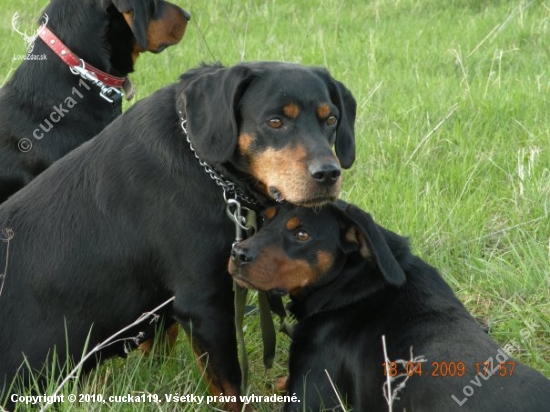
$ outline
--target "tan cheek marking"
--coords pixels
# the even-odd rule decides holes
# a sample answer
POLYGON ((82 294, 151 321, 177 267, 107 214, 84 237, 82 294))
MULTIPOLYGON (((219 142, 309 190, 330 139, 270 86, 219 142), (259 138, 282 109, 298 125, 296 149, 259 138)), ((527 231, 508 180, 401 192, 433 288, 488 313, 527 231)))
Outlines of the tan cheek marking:
POLYGON ((298 106, 294 103, 289 103, 283 107, 283 112, 286 116, 294 119, 298 117, 300 110, 298 106))
POLYGON ((330 115, 331 109, 330 111, 330 106, 326 103, 322 103, 317 106, 317 116, 321 119, 325 119, 330 115))
POLYGON ((245 133, 243 133, 239 136, 238 141, 238 146, 239 152, 243 155, 250 153, 250 150, 251 146, 255 139, 255 136, 251 134, 245 133))
POLYGON ((266 186, 266 191, 269 196, 268 190, 270 186, 276 187, 283 192, 283 196, 287 197, 296 196, 301 196, 308 193, 307 186, 307 182, 309 178, 306 162, 306 149, 302 146, 296 146, 292 147, 287 147, 280 150, 269 148, 252 156, 251 160, 250 169, 252 175, 266 186))
POLYGON ((147 31, 147 51, 155 51, 163 44, 173 45, 178 43, 182 38, 186 29, 186 23, 177 20, 172 14, 168 14, 167 18, 166 16, 159 20, 154 20, 149 23, 147 31))
POLYGON ((300 259, 294 260, 287 258, 282 261, 280 267, 276 271, 277 275, 283 278, 283 287, 288 291, 290 295, 294 295, 307 285, 313 282, 316 277, 315 272, 309 262, 300 259))
POLYGON ((307 261, 300 259, 292 260, 282 252, 280 248, 274 247, 268 247, 263 249, 258 259, 255 263, 246 268, 247 273, 246 277, 255 287, 261 290, 270 290, 276 288, 284 288, 292 294, 311 282, 315 277, 315 270, 307 261))
POLYGON ((318 276, 322 275, 326 273, 330 270, 333 265, 334 259, 332 255, 328 252, 324 251, 318 251, 317 254, 317 264, 318 276))
POLYGON ((309 262, 300 259, 292 260, 285 256, 282 264, 275 272, 274 283, 281 281, 282 285, 273 287, 283 287, 288 291, 291 296, 296 294, 304 287, 317 281, 322 276, 328 272, 332 266, 333 262, 333 258, 329 252, 319 251, 317 254, 317 263, 313 267, 309 262))
POLYGON ((266 209, 264 213, 266 218, 268 219, 272 219, 275 217, 277 209, 275 207, 271 207, 267 209, 266 209))
MULTIPOLYGON (((187 22, 176 6, 167 7, 163 10, 162 17, 156 20, 150 20, 147 29, 147 45, 146 50, 142 50, 138 43, 134 48, 133 54, 134 62, 137 58, 137 53, 147 51, 156 51, 162 44, 173 45, 181 41, 186 31, 187 22)), ((123 12, 123 17, 130 28, 134 31, 133 11, 123 12)))
POLYGON ((300 221, 297 217, 293 217, 288 220, 286 224, 286 228, 290 231, 294 230, 295 229, 300 226, 301 222, 300 221))
POLYGON ((306 286, 314 282, 329 271, 333 264, 334 260, 333 256, 329 252, 321 251, 317 252, 317 261, 314 266, 302 259, 292 260, 278 248, 274 247, 270 247, 264 249, 258 260, 249 269, 249 273, 248 280, 256 287, 261 290, 270 290, 276 288, 283 288, 288 291, 291 296, 297 293, 306 286))

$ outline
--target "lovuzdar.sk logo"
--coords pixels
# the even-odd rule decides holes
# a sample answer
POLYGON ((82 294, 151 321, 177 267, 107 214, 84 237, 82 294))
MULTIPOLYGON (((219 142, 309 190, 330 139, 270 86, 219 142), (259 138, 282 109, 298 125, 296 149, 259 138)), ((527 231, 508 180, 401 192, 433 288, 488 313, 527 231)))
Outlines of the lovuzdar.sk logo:
POLYGON ((32 35, 28 35, 26 31, 22 32, 19 28, 18 20, 20 16, 19 12, 15 12, 12 18, 12 28, 22 37, 25 42, 27 46, 27 50, 25 55, 14 55, 13 60, 45 60, 47 55, 36 55, 32 54, 36 40, 39 35, 46 26, 49 20, 49 16, 45 13, 42 18, 43 22, 36 31, 32 35))

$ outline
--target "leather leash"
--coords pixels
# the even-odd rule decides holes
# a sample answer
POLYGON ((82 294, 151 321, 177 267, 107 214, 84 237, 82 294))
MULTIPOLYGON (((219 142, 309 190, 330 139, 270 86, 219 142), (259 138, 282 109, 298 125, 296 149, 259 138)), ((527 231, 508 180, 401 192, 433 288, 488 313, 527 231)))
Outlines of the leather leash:
MULTIPOLYGON (((257 230, 257 220, 255 211, 241 205, 239 199, 253 205, 258 203, 255 199, 247 195, 244 191, 207 163, 200 159, 193 146, 186 128, 186 120, 181 112, 179 112, 182 130, 191 149, 199 163, 210 177, 215 181, 217 185, 222 187, 224 200, 226 204, 226 212, 229 218, 235 225, 235 239, 232 248, 239 242, 253 235, 257 230)), ((268 369, 272 367, 276 349, 276 335, 271 310, 271 300, 278 299, 274 306, 283 305, 280 297, 268 297, 267 292, 258 291, 258 301, 263 347, 263 365, 268 369)), ((242 287, 233 282, 236 335, 239 355, 242 380, 242 388, 243 394, 248 387, 248 378, 249 366, 244 335, 244 319, 248 293, 248 289, 242 287)), ((279 311, 275 311, 281 319, 281 330, 283 330, 284 320, 279 311)))

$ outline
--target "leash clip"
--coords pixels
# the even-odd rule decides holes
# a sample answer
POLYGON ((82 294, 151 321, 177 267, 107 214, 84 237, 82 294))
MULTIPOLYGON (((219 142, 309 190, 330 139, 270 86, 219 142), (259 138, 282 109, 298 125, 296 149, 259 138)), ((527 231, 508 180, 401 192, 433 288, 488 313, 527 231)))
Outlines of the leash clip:
POLYGON ((90 82, 101 89, 99 95, 105 100, 110 103, 117 102, 121 100, 123 96, 123 92, 114 87, 109 87, 107 86, 97 78, 96 74, 87 70, 85 67, 85 62, 81 59, 80 59, 82 66, 71 66, 70 70, 74 75, 78 75, 85 80, 91 81, 90 82))
POLYGON ((252 210, 242 206, 240 202, 236 199, 228 199, 224 196, 226 203, 226 212, 231 221, 233 221, 235 225, 235 239, 232 244, 232 248, 246 237, 253 235, 256 231, 256 213, 252 210))
MULTIPOLYGON (((110 103, 112 103, 115 101, 119 102, 118 101, 122 100, 123 94, 121 91, 114 87, 108 87, 103 84, 102 84, 101 88, 100 95, 103 99, 110 103)), ((98 83, 102 83, 99 81, 98 79, 98 83)))
POLYGON ((235 226, 235 239, 232 245, 232 250, 235 245, 243 240, 243 230, 246 230, 244 219, 242 215, 242 207, 240 203, 235 199, 226 199, 226 211, 229 218, 234 222, 235 226))

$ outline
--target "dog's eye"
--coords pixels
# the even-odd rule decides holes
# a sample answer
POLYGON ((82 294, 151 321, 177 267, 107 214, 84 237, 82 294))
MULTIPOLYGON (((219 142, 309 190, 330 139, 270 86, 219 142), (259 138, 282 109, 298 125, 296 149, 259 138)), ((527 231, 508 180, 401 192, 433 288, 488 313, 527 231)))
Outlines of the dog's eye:
POLYGON ((333 115, 329 117, 328 117, 326 121, 326 125, 331 126, 335 125, 337 122, 337 117, 333 115))
POLYGON ((267 121, 268 126, 274 129, 278 129, 278 128, 282 127, 283 123, 280 118, 272 118, 267 121))
POLYGON ((301 230, 297 232, 296 231, 295 237, 297 240, 303 242, 309 240, 310 236, 306 231, 302 230, 301 230))

